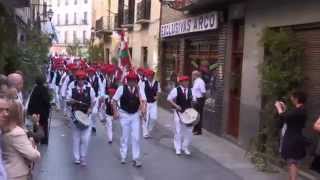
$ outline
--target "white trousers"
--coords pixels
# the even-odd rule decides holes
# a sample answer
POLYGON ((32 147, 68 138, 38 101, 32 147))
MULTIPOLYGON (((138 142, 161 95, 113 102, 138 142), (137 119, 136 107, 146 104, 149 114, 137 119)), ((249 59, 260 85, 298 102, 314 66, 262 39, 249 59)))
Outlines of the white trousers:
POLYGON ((105 118, 105 125, 107 137, 109 141, 112 141, 113 139, 113 124, 112 120, 113 122, 113 117, 109 115, 105 115, 104 120, 105 118))
POLYGON ((140 120, 139 113, 129 114, 124 112, 120 112, 120 121, 122 129, 122 135, 120 145, 120 154, 123 159, 127 158, 127 156, 129 136, 131 136, 132 153, 133 159, 134 160, 138 160, 140 157, 140 151, 141 147, 140 140, 140 120))
POLYGON ((100 115, 100 113, 98 107, 99 102, 98 101, 96 97, 95 103, 93 107, 92 113, 90 117, 92 123, 92 127, 95 128, 96 128, 96 125, 97 121, 99 118, 102 119, 100 115))
POLYGON ((143 121, 143 136, 148 136, 153 129, 155 125, 158 115, 157 111, 158 111, 157 101, 153 103, 147 103, 147 108, 146 119, 147 120, 143 121))
MULTIPOLYGON (((174 146, 177 152, 183 150, 188 149, 192 139, 192 134, 193 127, 188 127, 182 123, 178 116, 176 111, 174 111, 175 132, 174 139, 174 146)), ((182 119, 182 116, 180 112, 180 116, 182 119)))
POLYGON ((85 160, 87 153, 90 140, 91 134, 91 125, 89 128, 82 130, 81 130, 78 128, 73 124, 72 128, 73 134, 73 149, 74 159, 77 160, 85 160))
POLYGON ((60 110, 61 109, 60 98, 59 90, 59 86, 54 86, 55 88, 55 101, 57 109, 60 110))

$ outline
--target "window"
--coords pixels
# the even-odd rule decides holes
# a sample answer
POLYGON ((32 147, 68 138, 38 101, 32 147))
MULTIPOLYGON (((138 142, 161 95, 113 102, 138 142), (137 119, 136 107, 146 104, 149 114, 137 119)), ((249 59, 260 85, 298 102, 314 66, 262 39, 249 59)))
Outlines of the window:
POLYGON ((109 62, 110 50, 111 49, 107 48, 105 50, 105 57, 107 61, 108 64, 109 62))
POLYGON ((65 0, 65 5, 67 6, 69 4, 68 0, 65 0))
POLYGON ((86 31, 83 31, 83 37, 82 42, 85 43, 86 41, 86 31))
POLYGON ((87 12, 84 12, 84 15, 83 24, 87 24, 87 12))
POLYGON ((84 0, 85 5, 87 2, 88 4, 88 0, 84 0))
POLYGON ((74 4, 77 5, 77 0, 74 0, 74 4))
POLYGON ((73 43, 76 43, 77 42, 77 38, 76 31, 73 31, 73 43))
POLYGON ((57 0, 57 5, 59 8, 60 4, 60 0, 57 0))
POLYGON ((67 44, 68 40, 67 42, 68 38, 68 31, 65 31, 64 39, 64 43, 67 44))
POLYGON ((129 49, 130 56, 132 57, 133 50, 131 46, 129 49))
POLYGON ((57 25, 60 25, 60 14, 57 14, 57 25))
POLYGON ((77 13, 75 11, 74 16, 74 24, 77 24, 77 13))
POLYGON ((143 67, 148 67, 148 47, 142 47, 142 59, 143 67))
POLYGON ((68 14, 66 14, 65 17, 65 25, 68 25, 68 14))

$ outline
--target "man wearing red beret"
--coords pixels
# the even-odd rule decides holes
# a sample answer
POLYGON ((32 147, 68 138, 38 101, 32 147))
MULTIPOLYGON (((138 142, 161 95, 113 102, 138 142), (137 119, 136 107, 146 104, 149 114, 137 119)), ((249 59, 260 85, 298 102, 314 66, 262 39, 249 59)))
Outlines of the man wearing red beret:
MULTIPOLYGON (((93 107, 95 99, 95 93, 93 89, 90 84, 86 81, 87 77, 87 72, 80 70, 75 73, 77 80, 73 81, 68 87, 67 98, 71 103, 72 112, 81 111, 89 116, 93 107)), ((86 157, 90 139, 92 127, 92 123, 90 126, 83 129, 76 126, 77 120, 73 115, 72 117, 73 145, 73 149, 74 159, 75 164, 80 164, 86 167, 86 157)))
POLYGON ((178 79, 179 86, 173 89, 172 89, 167 98, 168 102, 171 104, 174 109, 175 134, 174 137, 174 145, 176 152, 177 155, 181 155, 181 151, 182 151, 187 155, 191 155, 191 152, 189 150, 189 146, 191 142, 192 134, 192 127, 189 127, 182 123, 180 118, 182 117, 181 113, 182 113, 187 109, 192 107, 192 101, 195 101, 195 98, 193 96, 191 88, 190 89, 189 84, 190 78, 187 76, 179 76, 178 79))
POLYGON ((159 82, 154 79, 154 77, 155 73, 151 70, 149 69, 145 69, 144 76, 145 74, 146 80, 142 82, 141 86, 141 90, 144 91, 147 100, 146 121, 143 122, 143 135, 145 139, 147 139, 151 137, 151 130, 152 132, 154 126, 157 119, 157 110, 158 112, 157 103, 157 97, 158 95, 161 91, 159 82))
POLYGON ((145 103, 146 99, 145 95, 138 86, 139 76, 133 71, 129 71, 128 75, 126 76, 127 84, 119 87, 113 97, 113 101, 114 119, 120 119, 122 129, 122 133, 120 149, 121 159, 121 163, 125 165, 127 156, 129 135, 131 134, 132 154, 133 158, 134 166, 139 167, 143 166, 141 162, 140 126, 141 126, 140 122, 142 118, 145 114, 145 103), (117 107, 118 102, 120 102, 120 107, 118 111, 117 107))
POLYGON ((105 124, 107 135, 109 145, 110 144, 112 143, 113 139, 113 122, 112 124, 113 119, 113 115, 114 115, 112 107, 112 99, 116 91, 117 90, 113 88, 110 88, 107 90, 107 94, 99 98, 99 109, 101 113, 102 111, 104 115, 101 121, 104 125, 105 124))

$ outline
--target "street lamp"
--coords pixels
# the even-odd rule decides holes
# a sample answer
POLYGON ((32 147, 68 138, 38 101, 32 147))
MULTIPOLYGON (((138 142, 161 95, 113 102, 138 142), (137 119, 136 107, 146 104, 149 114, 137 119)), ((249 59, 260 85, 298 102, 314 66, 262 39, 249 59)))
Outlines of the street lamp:
POLYGON ((52 9, 49 9, 49 11, 47 13, 49 20, 50 21, 51 21, 54 13, 52 9))

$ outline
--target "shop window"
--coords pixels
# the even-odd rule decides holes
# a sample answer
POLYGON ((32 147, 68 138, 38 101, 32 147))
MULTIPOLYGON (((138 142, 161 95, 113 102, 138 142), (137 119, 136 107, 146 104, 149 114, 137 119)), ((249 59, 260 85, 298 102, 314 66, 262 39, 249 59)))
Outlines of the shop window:
POLYGON ((66 14, 65 17, 65 25, 68 25, 68 14, 66 14))

